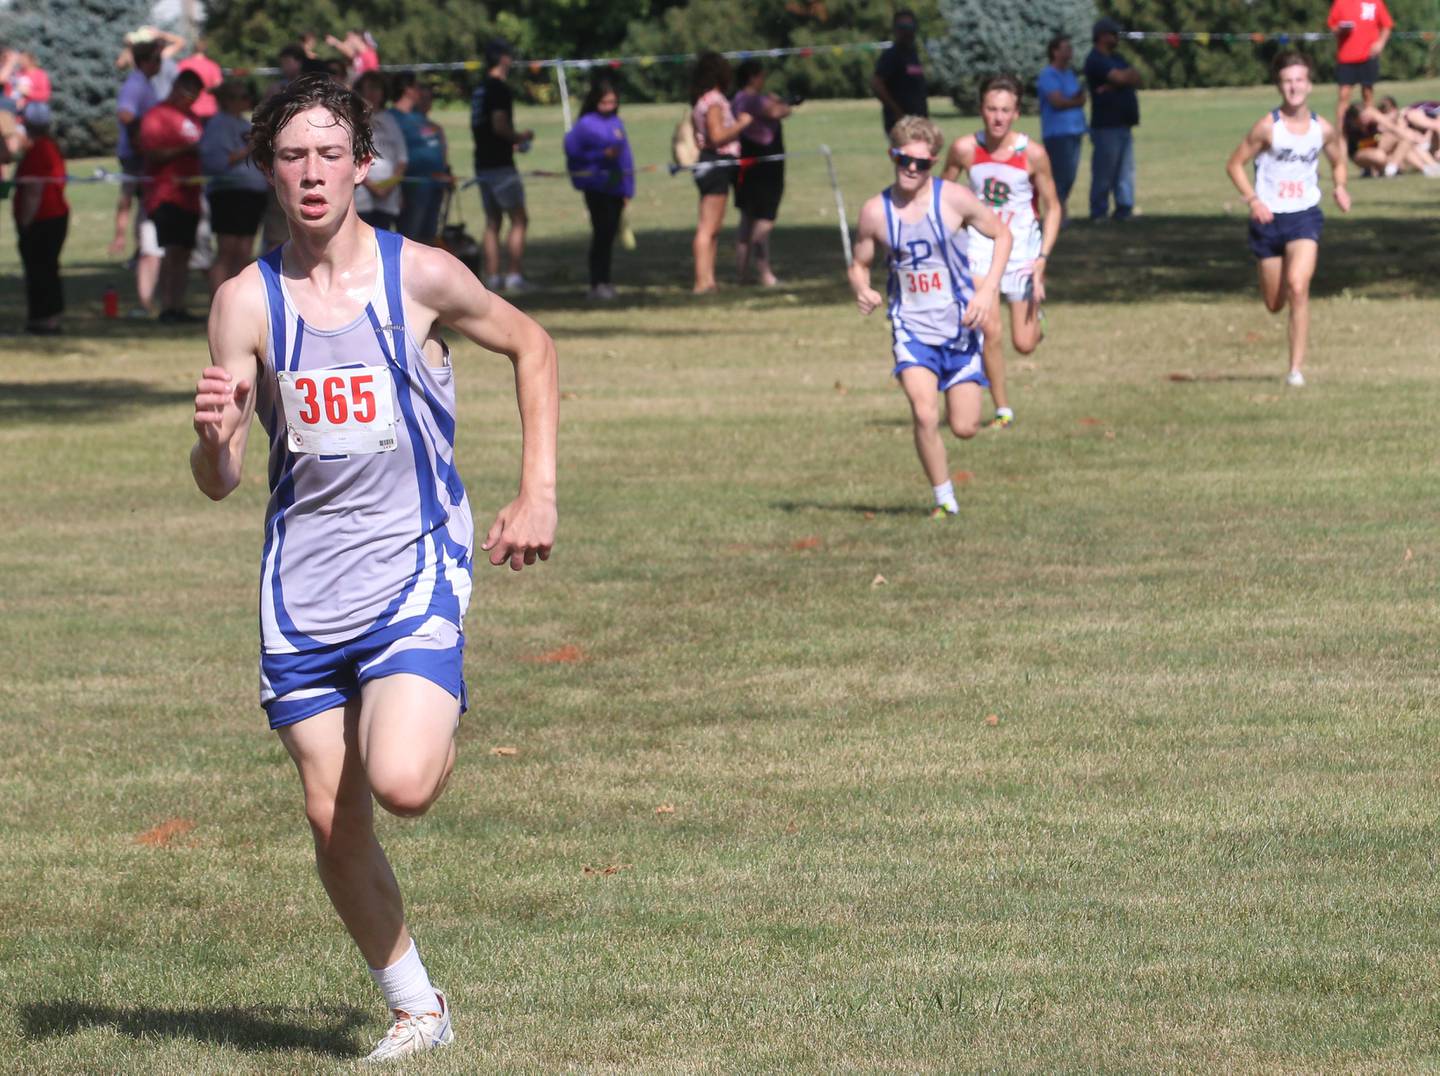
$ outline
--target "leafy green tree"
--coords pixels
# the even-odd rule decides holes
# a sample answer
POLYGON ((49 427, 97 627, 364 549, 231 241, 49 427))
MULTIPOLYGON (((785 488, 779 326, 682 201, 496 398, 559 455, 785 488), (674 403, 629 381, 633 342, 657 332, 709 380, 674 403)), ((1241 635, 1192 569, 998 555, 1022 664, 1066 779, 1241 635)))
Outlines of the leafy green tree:
POLYGON ((115 103, 121 78, 113 64, 123 45, 123 35, 148 21, 150 5, 144 0, 31 0, 0 10, 0 41, 35 52, 38 63, 52 76, 56 139, 69 157, 112 153, 118 133, 115 117, 115 103))
MULTIPOLYGON (((1059 32, 1070 35, 1082 57, 1098 13, 1092 0, 941 0, 944 33, 931 43, 935 81, 951 94, 958 108, 965 112, 976 112, 978 87, 985 78, 1002 72, 1016 75, 1029 88, 1047 62, 1046 43, 1059 32)), ((1033 105, 1033 95, 1027 95, 1027 102, 1033 105)))

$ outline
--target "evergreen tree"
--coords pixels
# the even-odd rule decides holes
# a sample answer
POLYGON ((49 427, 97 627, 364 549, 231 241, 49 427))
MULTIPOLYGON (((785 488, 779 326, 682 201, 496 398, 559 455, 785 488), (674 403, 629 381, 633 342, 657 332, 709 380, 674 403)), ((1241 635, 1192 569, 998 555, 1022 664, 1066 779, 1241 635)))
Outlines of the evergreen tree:
POLYGON ((149 21, 150 5, 146 0, 31 0, 0 10, 0 38, 9 46, 31 50, 52 79, 56 138, 68 156, 104 155, 113 152, 118 132, 115 116, 116 95, 122 78, 113 65, 123 46, 124 35, 149 21))
POLYGON ((932 85, 948 91, 962 112, 973 113, 979 109, 976 97, 980 83, 991 75, 1005 73, 1016 75, 1028 89, 1024 104, 1033 108, 1033 81, 1047 62, 1046 43, 1059 32, 1072 36, 1078 56, 1082 58, 1090 41, 1093 22, 1098 16, 1094 0, 941 0, 944 33, 931 41, 932 85))

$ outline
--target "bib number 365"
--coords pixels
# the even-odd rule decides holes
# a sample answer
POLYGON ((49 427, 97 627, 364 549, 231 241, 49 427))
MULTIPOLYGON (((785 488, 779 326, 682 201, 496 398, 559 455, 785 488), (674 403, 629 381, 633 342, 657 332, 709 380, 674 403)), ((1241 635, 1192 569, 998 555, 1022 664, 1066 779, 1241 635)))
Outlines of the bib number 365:
POLYGON ((394 418, 393 385, 388 371, 374 366, 331 367, 307 371, 280 371, 277 376, 287 424, 287 442, 291 451, 325 455, 352 455, 394 451, 397 445, 394 418))

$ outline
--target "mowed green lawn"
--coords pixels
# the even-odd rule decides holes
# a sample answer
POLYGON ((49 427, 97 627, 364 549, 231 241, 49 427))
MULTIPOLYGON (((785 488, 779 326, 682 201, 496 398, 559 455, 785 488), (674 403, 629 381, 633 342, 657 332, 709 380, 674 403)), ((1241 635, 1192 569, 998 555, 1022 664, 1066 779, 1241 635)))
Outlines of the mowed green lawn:
MULTIPOLYGON (((406 1071, 1414 1070, 1440 1067, 1436 617, 1440 182, 1355 180, 1352 217, 1330 211, 1316 294, 1309 388, 1284 390, 1284 323, 1262 310, 1223 158, 1274 95, 1258 89, 1144 94, 1137 222, 1067 230, 1052 267, 1048 341, 1011 371, 1018 426, 951 447, 964 515, 933 524, 881 318, 860 319, 845 290, 833 203, 819 157, 793 162, 775 248, 786 290, 689 297, 693 185, 658 172, 641 176, 636 253, 617 255, 618 305, 585 304, 583 206, 562 180, 533 180, 533 276, 547 287, 523 302, 557 338, 564 382, 560 537, 550 564, 517 576, 480 564, 468 625, 469 710, 452 786, 425 820, 381 823, 424 956, 454 1005, 457 1044, 406 1071)), ((256 704, 256 584, 266 488, 257 437, 244 487, 217 506, 188 477, 190 391, 206 356, 201 332, 100 319, 100 292, 124 273, 103 255, 112 189, 73 188, 69 335, 53 343, 8 337, 0 377, 0 699, 0 1055, 18 1072, 333 1072, 367 1050, 386 1025, 378 996, 315 879, 295 775, 256 704)), ((519 437, 506 363, 460 345, 461 463, 481 527, 514 491, 519 437)), ((888 175, 874 106, 810 103, 786 130, 792 147, 834 146, 851 217, 888 175)), ((625 109, 641 162, 662 162, 679 105, 625 109)), ((558 167, 559 112, 527 109, 537 168, 558 167)), ((11 225, 0 234, 0 320, 21 318, 11 225)), ((457 170, 465 171, 469 137, 451 114, 457 170)), ((973 126, 941 106, 947 137, 973 126)), ((1433 83, 1397 88, 1403 97, 1440 96, 1433 83)))

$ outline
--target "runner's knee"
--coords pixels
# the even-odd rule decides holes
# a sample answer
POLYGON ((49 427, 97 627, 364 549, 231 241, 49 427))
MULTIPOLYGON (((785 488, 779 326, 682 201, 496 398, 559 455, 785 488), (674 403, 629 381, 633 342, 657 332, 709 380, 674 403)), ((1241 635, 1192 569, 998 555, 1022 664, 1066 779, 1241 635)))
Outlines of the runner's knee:
POLYGON ((939 432, 939 412, 936 406, 923 404, 917 405, 912 402, 912 412, 916 430, 925 433, 939 432))
POLYGON ((951 415, 949 423, 952 432, 958 439, 968 440, 976 436, 979 429, 979 419, 970 417, 961 418, 951 415))
POLYGON ((442 784, 434 780, 417 766, 404 767, 396 766, 371 775, 371 790, 377 802, 388 812, 399 817, 418 817, 425 814, 438 797, 442 784))

